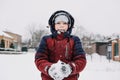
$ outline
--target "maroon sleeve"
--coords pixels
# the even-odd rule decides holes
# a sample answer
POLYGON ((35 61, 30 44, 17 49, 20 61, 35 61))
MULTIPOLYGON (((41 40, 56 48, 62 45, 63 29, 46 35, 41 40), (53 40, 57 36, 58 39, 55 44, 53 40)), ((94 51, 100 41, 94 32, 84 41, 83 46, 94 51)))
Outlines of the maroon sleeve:
POLYGON ((47 69, 53 64, 49 62, 49 55, 47 49, 46 41, 46 37, 43 37, 41 41, 38 49, 35 55, 35 63, 38 69, 38 70, 47 75, 48 75, 47 69))
POLYGON ((84 68, 85 68, 86 64, 85 54, 84 54, 82 55, 81 55, 74 57, 73 61, 69 63, 72 68, 72 72, 71 75, 80 73, 84 68))
POLYGON ((72 70, 72 74, 77 74, 83 70, 85 68, 86 64, 86 56, 85 52, 82 47, 80 39, 77 37, 73 37, 74 41, 74 54, 72 62, 68 63, 71 65, 73 72, 72 70))

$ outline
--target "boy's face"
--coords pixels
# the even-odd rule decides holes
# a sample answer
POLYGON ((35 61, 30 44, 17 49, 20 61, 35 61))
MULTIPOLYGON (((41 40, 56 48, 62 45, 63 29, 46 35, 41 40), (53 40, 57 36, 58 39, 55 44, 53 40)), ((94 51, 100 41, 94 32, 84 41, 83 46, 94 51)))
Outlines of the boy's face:
POLYGON ((68 28, 68 23, 62 21, 58 21, 60 22, 55 23, 55 30, 62 32, 66 32, 68 28))

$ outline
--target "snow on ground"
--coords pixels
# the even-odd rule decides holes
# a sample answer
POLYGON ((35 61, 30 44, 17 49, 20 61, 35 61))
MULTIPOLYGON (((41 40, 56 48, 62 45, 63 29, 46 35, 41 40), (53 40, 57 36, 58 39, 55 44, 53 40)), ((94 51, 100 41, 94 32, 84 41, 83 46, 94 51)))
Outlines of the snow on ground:
POLYGON ((0 80, 41 80, 39 76, 40 76, 40 72, 36 69, 34 62, 34 53, 25 53, 23 54, 18 54, 14 55, 12 54, 8 55, 10 54, 4 55, 6 54, 0 54, 0 80))
POLYGON ((93 53, 92 58, 91 60, 91 56, 87 55, 87 65, 83 72, 82 71, 81 76, 79 80, 119 80, 120 68, 120 62, 111 61, 109 62, 106 58, 105 56, 100 56, 96 54, 94 54, 93 53))
MULTIPOLYGON (((35 52, 29 52, 27 53, 14 55, 12 54, 8 55, 10 54, 4 55, 6 54, 0 54, 0 80, 41 80, 40 76, 40 72, 37 69, 34 63, 34 58, 35 52)), ((84 70, 85 71, 82 71, 80 75, 79 80, 119 80, 120 68, 120 62, 110 61, 110 62, 105 58, 107 57, 96 55, 98 54, 94 54, 91 56, 87 55, 87 64, 84 70)))

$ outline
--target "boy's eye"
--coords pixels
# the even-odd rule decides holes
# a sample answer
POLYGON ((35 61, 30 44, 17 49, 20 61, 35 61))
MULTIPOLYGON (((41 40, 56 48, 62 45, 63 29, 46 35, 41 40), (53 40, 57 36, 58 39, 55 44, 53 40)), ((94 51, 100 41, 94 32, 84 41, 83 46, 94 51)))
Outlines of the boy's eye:
POLYGON ((57 23, 55 24, 62 24, 59 22, 57 23))
POLYGON ((62 23, 59 22, 55 24, 65 24, 66 25, 68 23, 64 22, 62 23))
POLYGON ((63 24, 67 24, 65 21, 63 24))

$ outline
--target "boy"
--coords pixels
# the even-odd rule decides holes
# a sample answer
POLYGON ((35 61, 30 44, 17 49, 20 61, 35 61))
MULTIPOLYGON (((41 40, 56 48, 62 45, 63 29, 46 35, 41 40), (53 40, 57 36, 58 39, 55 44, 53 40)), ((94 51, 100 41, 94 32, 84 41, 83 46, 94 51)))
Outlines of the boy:
POLYGON ((42 39, 38 49, 35 56, 35 63, 39 71, 41 71, 41 74, 42 80, 78 80, 79 74, 84 68, 86 64, 86 58, 85 53, 83 49, 79 38, 75 36, 71 35, 72 29, 74 25, 74 19, 68 12, 61 10, 59 11, 55 11, 57 12, 53 13, 49 20, 49 23, 52 34, 48 36, 44 36, 42 39))

